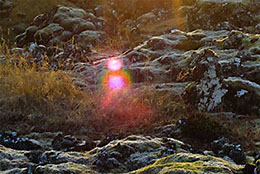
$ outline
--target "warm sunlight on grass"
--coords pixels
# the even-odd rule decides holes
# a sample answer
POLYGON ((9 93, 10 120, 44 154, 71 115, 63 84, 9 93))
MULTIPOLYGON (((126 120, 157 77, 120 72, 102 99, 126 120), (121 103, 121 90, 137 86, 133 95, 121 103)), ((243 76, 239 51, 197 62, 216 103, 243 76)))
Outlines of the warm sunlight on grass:
POLYGON ((74 85, 70 75, 61 71, 53 71, 39 70, 35 65, 31 66, 21 59, 18 64, 7 63, 5 64, 0 64, 0 107, 1 111, 0 120, 6 122, 6 125, 20 122, 25 125, 24 131, 28 131, 31 129, 41 131, 56 131, 61 130, 69 133, 78 132, 85 132, 94 127, 98 130, 103 130, 104 126, 109 130, 116 132, 120 131, 139 130, 139 125, 148 126, 152 126, 152 122, 156 120, 160 123, 159 119, 167 120, 167 118, 176 119, 185 113, 185 105, 181 104, 174 99, 169 93, 162 94, 150 89, 146 89, 141 91, 130 89, 120 93, 110 95, 101 90, 95 91, 82 91, 74 85))

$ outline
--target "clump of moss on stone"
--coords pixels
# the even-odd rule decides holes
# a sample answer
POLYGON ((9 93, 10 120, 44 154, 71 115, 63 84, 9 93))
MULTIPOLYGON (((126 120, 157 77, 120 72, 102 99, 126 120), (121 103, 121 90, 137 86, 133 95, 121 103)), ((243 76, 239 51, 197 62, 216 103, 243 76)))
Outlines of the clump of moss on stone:
POLYGON ((211 156, 206 156, 197 154, 183 153, 177 153, 179 154, 172 155, 162 158, 158 160, 153 164, 133 172, 131 173, 134 174, 143 174, 150 173, 148 174, 163 173, 171 173, 175 174, 186 173, 196 173, 200 174, 205 173, 238 173, 242 173, 242 166, 237 165, 228 163, 228 162, 222 159, 211 156))

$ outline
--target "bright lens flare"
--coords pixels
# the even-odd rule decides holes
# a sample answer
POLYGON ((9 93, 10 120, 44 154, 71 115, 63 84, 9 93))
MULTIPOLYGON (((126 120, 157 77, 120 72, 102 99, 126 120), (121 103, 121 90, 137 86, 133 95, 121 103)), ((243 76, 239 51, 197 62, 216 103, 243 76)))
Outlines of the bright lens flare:
POLYGON ((120 89, 124 87, 125 85, 125 81, 123 77, 117 76, 112 76, 109 78, 109 82, 108 83, 110 88, 115 89, 120 89))
POLYGON ((121 69, 123 65, 123 62, 120 60, 116 58, 111 58, 111 59, 107 61, 107 68, 112 71, 117 71, 121 69))
POLYGON ((127 72, 120 70, 122 71, 111 71, 105 74, 102 81, 103 81, 103 86, 104 86, 106 90, 111 90, 109 89, 117 90, 121 89, 128 88, 131 82, 131 80, 130 76, 127 72))

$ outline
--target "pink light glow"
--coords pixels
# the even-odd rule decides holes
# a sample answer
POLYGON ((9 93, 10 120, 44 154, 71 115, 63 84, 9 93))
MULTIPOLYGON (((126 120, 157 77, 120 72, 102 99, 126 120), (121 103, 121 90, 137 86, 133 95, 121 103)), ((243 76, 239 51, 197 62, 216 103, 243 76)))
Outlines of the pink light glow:
POLYGON ((111 76, 109 79, 109 87, 115 89, 120 89, 124 87, 125 86, 125 82, 123 78, 119 76, 111 76))
POLYGON ((121 69, 123 65, 122 61, 116 58, 111 58, 113 59, 108 60, 107 64, 107 68, 112 71, 117 71, 121 69))

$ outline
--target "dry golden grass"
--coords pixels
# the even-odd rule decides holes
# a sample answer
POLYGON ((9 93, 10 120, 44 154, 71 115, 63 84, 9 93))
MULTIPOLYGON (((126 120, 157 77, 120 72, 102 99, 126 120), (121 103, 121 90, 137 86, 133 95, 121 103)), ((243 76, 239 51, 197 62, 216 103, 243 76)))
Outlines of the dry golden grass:
POLYGON ((24 57, 17 55, 12 55, 9 50, 4 41, 2 41, 0 47, 0 52, 4 56, 0 59, 4 61, 0 65, 0 119, 1 123, 5 123, 0 129, 11 129, 24 132, 35 131, 62 131, 72 134, 78 134, 93 131, 123 132, 132 131, 142 131, 138 127, 151 127, 153 122, 157 124, 164 122, 176 121, 181 115, 185 113, 185 105, 180 103, 168 93, 158 93, 154 90, 147 89, 143 90, 138 90, 130 89, 111 95, 104 90, 90 91, 83 91, 74 84, 69 72, 49 70, 47 61, 40 66, 33 63, 29 63, 24 57), (109 98, 108 104, 103 103, 109 98))

